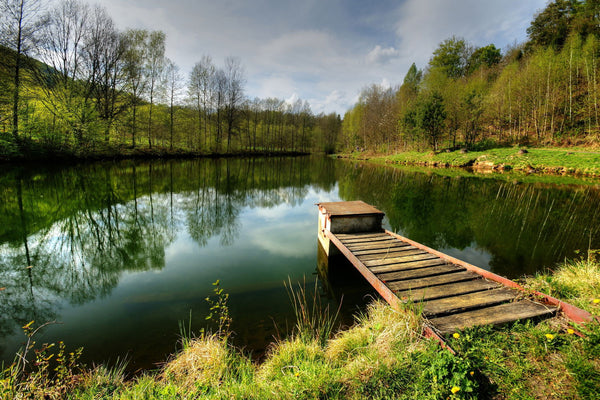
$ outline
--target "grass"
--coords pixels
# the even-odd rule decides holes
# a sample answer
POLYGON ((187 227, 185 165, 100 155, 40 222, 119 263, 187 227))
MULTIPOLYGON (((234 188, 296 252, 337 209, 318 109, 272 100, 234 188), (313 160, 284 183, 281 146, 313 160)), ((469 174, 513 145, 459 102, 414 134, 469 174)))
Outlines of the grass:
POLYGON ((356 159, 367 158, 375 162, 384 163, 445 167, 460 167, 469 166, 477 170, 492 171, 506 171, 511 170, 529 173, 533 172, 583 176, 600 177, 600 152, 577 148, 528 148, 526 153, 520 155, 518 147, 507 147, 503 148, 495 148, 482 151, 471 151, 463 153, 459 151, 441 152, 404 152, 385 156, 375 155, 371 157, 366 157, 361 153, 353 153, 347 157, 356 159))
MULTIPOLYGON (((592 322, 583 327, 575 327, 558 317, 539 322, 529 321, 496 328, 480 327, 450 335, 450 344, 459 354, 453 356, 433 341, 422 337, 421 318, 413 309, 395 310, 379 300, 372 302, 364 313, 357 315, 355 324, 348 329, 324 336, 335 315, 321 313, 304 288, 290 291, 300 320, 293 336, 274 342, 262 364, 253 363, 250 357, 229 344, 227 334, 201 334, 182 341, 183 349, 158 370, 130 380, 125 379, 122 366, 111 370, 103 366, 72 373, 59 387, 51 379, 43 383, 33 370, 29 376, 37 376, 39 389, 34 396, 20 389, 28 379, 26 374, 13 381, 7 369, 0 378, 4 398, 32 398, 133 399, 205 398, 210 399, 471 399, 595 399, 600 387, 600 323, 592 322), (573 328, 579 329, 585 336, 575 335, 573 328), (318 321, 318 314, 330 322, 318 321)), ((589 258, 565 262, 554 271, 526 279, 526 284, 530 289, 542 290, 583 307, 595 315, 599 315, 600 303, 593 300, 600 297, 600 265, 592 254, 589 258)))
POLYGON ((586 258, 571 260, 567 260, 559 266, 553 271, 547 271, 526 280, 526 287, 542 292, 561 299, 565 299, 570 303, 591 313, 596 316, 600 316, 600 260, 598 260, 599 250, 591 250, 586 258))

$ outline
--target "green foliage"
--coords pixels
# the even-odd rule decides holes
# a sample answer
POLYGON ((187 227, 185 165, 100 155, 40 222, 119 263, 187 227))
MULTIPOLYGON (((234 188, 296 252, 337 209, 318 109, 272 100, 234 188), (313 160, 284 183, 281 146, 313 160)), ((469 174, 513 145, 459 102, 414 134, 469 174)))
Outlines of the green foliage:
POLYGON ((472 50, 470 46, 464 39, 453 36, 443 41, 433 53, 433 55, 429 62, 430 67, 434 68, 438 68, 444 72, 448 77, 455 78, 462 77, 467 71, 468 63, 471 56, 472 50))
POLYGON ((422 79, 422 71, 417 69, 416 65, 417 64, 413 63, 406 74, 403 81, 402 85, 412 92, 416 94, 417 91, 422 79))
POLYGON ((429 143, 434 151, 437 150, 439 142, 443 133, 444 125, 446 118, 446 113, 444 105, 444 100, 440 93, 436 92, 433 92, 423 99, 418 105, 416 116, 416 126, 421 129, 428 139, 429 143))
POLYGON ((500 62, 502 58, 501 50, 496 48, 494 44, 491 44, 486 46, 478 48, 472 53, 468 61, 467 72, 471 74, 478 69, 483 66, 490 68, 500 62))
POLYGON ((73 390, 76 377, 84 368, 79 362, 83 349, 79 348, 73 352, 68 352, 64 343, 60 340, 57 353, 50 349, 55 348, 55 343, 37 345, 34 336, 50 323, 45 323, 35 327, 35 321, 31 321, 22 327, 27 340, 24 347, 17 352, 14 362, 7 368, 2 367, 0 374, 0 393, 3 398, 9 399, 25 397, 30 398, 56 398, 73 390))
POLYGON ((530 40, 534 45, 560 47, 564 44, 569 33, 570 27, 577 9, 578 0, 555 0, 547 4, 546 8, 536 15, 530 26, 527 30, 530 40))
POLYGON ((229 294, 224 292, 224 291, 220 286, 220 282, 218 279, 213 285, 214 298, 208 297, 205 299, 209 305, 209 314, 204 318, 208 321, 216 322, 218 328, 217 332, 219 336, 228 335, 230 332, 231 318, 229 314, 229 309, 228 304, 229 294))

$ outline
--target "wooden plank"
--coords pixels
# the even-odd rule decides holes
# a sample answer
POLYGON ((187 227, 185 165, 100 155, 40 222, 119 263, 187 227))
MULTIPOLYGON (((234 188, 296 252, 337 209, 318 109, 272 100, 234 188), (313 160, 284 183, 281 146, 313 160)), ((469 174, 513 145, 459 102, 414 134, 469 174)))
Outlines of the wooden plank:
POLYGON ((461 282, 438 286, 424 288, 411 290, 401 291, 394 293, 402 300, 425 301, 453 296, 487 290, 500 287, 501 285, 497 283, 483 279, 474 280, 461 282))
POLYGON ((461 271, 465 271, 465 268, 452 264, 445 264, 441 265, 424 268, 390 272, 376 274, 376 276, 384 282, 390 283, 388 282, 396 281, 420 278, 461 271))
POLYGON ((393 272, 397 271, 424 268, 432 266, 449 264, 447 262, 439 258, 435 258, 433 259, 420 260, 415 261, 386 265, 371 267, 369 268, 372 272, 377 273, 393 272))
POLYGON ((435 300, 431 300, 424 303, 423 313, 425 316, 432 317, 438 315, 461 312, 469 309, 486 307, 514 300, 520 293, 514 289, 504 288, 490 290, 472 293, 435 300))
POLYGON ((390 249, 404 247, 406 246, 400 242, 393 240, 389 242, 380 242, 369 244, 354 245, 350 246, 346 246, 351 252, 357 251, 377 249, 390 249))
POLYGON ((388 253, 393 250, 394 251, 402 251, 407 250, 416 249, 416 247, 405 244, 401 245, 399 245, 391 249, 386 247, 387 248, 377 249, 368 249, 364 250, 354 251, 353 252, 356 256, 369 255, 373 255, 384 254, 388 253))
POLYGON ((341 239, 341 242, 346 245, 349 244, 369 243, 374 242, 388 240, 398 240, 393 238, 386 234, 381 234, 383 235, 369 237, 365 238, 355 238, 341 239))
POLYGON ((443 333, 453 332, 474 326, 491 324, 496 325, 516 321, 518 320, 551 315, 555 313, 556 308, 547 306, 528 300, 523 300, 515 302, 502 304, 471 311, 430 319, 430 321, 437 329, 443 333))
POLYGON ((481 279, 477 274, 470 271, 461 271, 457 272, 416 279, 388 282, 387 286, 394 291, 400 291, 418 289, 420 288, 431 287, 440 285, 477 279, 481 279))
POLYGON ((384 236, 390 238, 388 237, 392 237, 386 233, 382 231, 383 232, 378 232, 356 233, 346 233, 348 234, 336 233, 335 236, 341 241, 348 239, 361 239, 375 237, 379 237, 384 236))
POLYGON ((395 258, 407 256, 407 255, 424 254, 421 250, 413 248, 407 247, 400 248, 390 249, 384 253, 372 254, 355 254, 358 258, 364 261, 373 261, 380 260, 382 261, 395 258))
POLYGON ((395 264, 414 261, 434 259, 440 259, 436 256, 426 252, 422 252, 419 254, 414 254, 382 260, 376 260, 364 261, 364 264, 368 267, 372 267, 391 264, 395 264))
POLYGON ((402 242, 392 238, 388 238, 386 239, 375 241, 370 241, 354 243, 350 243, 342 242, 344 245, 350 249, 354 249, 356 248, 358 249, 363 247, 370 248, 367 246, 372 246, 385 247, 386 245, 397 244, 402 244, 402 242))

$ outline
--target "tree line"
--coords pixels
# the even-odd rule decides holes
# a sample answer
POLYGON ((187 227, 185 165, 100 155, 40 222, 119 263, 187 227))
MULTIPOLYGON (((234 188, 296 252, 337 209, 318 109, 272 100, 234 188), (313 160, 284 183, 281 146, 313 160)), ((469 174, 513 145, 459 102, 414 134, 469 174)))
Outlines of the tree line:
POLYGON ((84 155, 104 152, 108 149, 123 153, 138 149, 146 151, 191 152, 198 154, 218 154, 248 152, 306 152, 331 148, 341 125, 338 115, 314 115, 308 102, 300 100, 291 103, 278 99, 248 99, 244 92, 246 79, 240 58, 227 57, 222 66, 216 65, 210 56, 203 55, 186 78, 179 67, 165 56, 166 35, 162 32, 137 29, 118 30, 111 17, 103 7, 91 6, 78 0, 63 0, 51 6, 42 0, 0 0, 0 35, 2 60, 0 64, 0 154, 7 156, 36 150, 52 153, 66 152, 84 155))
POLYGON ((375 152, 386 152, 431 149, 483 148, 494 145, 530 144, 535 145, 574 144, 592 145, 600 143, 600 82, 598 61, 600 53, 600 1, 554 0, 536 14, 527 31, 529 39, 526 43, 512 46, 502 52, 492 44, 477 48, 462 38, 454 36, 443 41, 433 53, 426 68, 421 71, 413 62, 400 86, 393 88, 372 85, 362 90, 358 102, 344 116, 342 132, 337 141, 339 147, 346 150, 364 149, 375 152))

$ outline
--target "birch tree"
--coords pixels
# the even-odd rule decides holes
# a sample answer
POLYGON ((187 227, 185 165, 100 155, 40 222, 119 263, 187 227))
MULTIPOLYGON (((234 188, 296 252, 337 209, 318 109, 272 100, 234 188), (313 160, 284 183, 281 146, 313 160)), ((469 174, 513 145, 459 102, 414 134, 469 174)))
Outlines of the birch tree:
POLYGON ((149 148, 152 148, 152 115, 155 97, 163 70, 165 61, 165 43, 166 35, 161 31, 154 31, 149 34, 147 45, 147 56, 144 68, 148 83, 149 110, 148 117, 148 144, 149 148))

